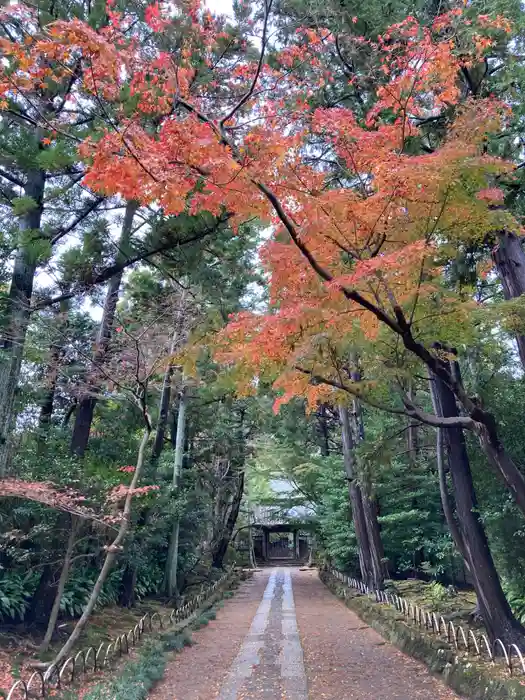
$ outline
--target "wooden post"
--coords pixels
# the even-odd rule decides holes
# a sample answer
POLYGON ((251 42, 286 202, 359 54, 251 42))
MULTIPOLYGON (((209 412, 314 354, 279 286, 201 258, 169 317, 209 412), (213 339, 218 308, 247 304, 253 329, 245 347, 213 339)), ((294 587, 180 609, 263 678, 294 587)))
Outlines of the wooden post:
POLYGON ((268 532, 266 528, 263 529, 262 540, 262 555, 263 561, 267 562, 268 554, 268 532))

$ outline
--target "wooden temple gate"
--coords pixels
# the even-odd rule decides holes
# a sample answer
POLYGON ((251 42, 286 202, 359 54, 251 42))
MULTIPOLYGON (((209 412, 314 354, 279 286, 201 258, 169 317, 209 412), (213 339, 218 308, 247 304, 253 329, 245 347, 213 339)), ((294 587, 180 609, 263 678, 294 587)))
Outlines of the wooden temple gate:
POLYGON ((257 563, 301 563, 307 561, 309 554, 309 535, 297 527, 282 524, 269 526, 260 525, 253 530, 253 543, 255 556, 257 563))

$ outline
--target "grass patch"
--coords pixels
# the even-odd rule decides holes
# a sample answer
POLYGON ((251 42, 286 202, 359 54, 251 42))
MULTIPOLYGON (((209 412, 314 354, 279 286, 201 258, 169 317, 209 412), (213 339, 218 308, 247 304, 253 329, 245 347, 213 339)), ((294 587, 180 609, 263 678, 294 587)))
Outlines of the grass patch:
POLYGON ((435 582, 428 582, 412 579, 404 581, 394 581, 392 587, 397 594, 439 615, 443 615, 446 620, 451 620, 455 623, 465 623, 472 627, 478 626, 472 618, 472 614, 476 606, 476 596, 473 590, 457 590, 452 587, 447 587, 435 582))
MULTIPOLYGON (((100 682, 91 688, 84 696, 84 700, 147 700, 150 690, 163 676, 168 662, 170 653, 179 652, 185 647, 196 643, 192 640, 190 628, 196 630, 203 627, 216 618, 216 609, 220 606, 220 600, 210 608, 201 612, 193 622, 189 623, 189 627, 181 631, 166 631, 153 638, 146 641, 137 651, 136 658, 127 661, 114 678, 100 682)), ((72 691, 68 691, 60 696, 65 700, 72 700, 79 696, 72 691)), ((234 596, 232 591, 224 591, 220 595, 225 598, 234 596)))
POLYGON ((209 610, 204 612, 192 623, 192 628, 196 630, 200 629, 208 624, 212 620, 216 619, 216 612, 213 608, 209 610))
POLYGON ((146 641, 139 651, 137 658, 127 662, 117 677, 108 682, 100 682, 85 694, 84 700, 146 700, 153 685, 163 677, 168 660, 168 653, 179 652, 186 646, 190 646, 194 643, 189 630, 184 630, 180 632, 167 632, 159 636, 159 638, 146 641))

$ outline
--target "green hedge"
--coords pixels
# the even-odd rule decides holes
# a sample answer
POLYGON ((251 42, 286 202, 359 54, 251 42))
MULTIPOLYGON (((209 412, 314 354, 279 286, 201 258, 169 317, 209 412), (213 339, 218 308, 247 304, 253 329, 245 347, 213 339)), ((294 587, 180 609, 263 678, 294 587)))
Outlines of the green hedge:
POLYGON ((324 584, 365 622, 389 642, 408 655, 424 663, 432 673, 438 676, 450 687, 461 695, 472 700, 525 700, 525 687, 519 679, 498 677, 495 669, 488 663, 458 656, 456 650, 444 641, 407 624, 403 615, 393 608, 379 604, 345 586, 326 571, 321 571, 319 575, 324 584))
POLYGON ((119 676, 108 683, 100 683, 91 690, 84 696, 85 700, 146 700, 149 692, 155 683, 163 677, 167 661, 167 652, 181 649, 191 643, 191 637, 186 631, 177 635, 166 636, 156 640, 149 640, 141 647, 137 659, 127 662, 119 676))

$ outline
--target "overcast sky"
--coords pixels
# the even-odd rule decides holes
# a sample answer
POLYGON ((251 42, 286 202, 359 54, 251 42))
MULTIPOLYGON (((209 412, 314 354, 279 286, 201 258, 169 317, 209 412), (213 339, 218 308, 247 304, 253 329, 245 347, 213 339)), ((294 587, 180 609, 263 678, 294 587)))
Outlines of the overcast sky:
POLYGON ((219 14, 232 15, 232 0, 206 0, 206 4, 212 12, 219 14))

